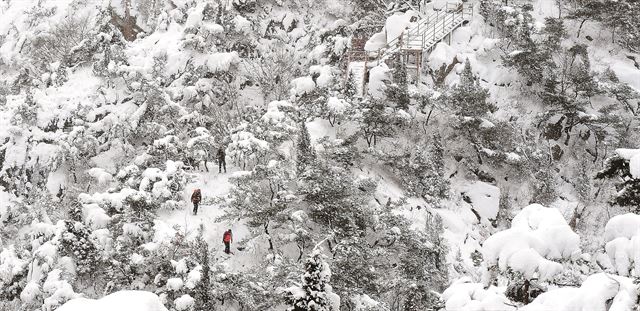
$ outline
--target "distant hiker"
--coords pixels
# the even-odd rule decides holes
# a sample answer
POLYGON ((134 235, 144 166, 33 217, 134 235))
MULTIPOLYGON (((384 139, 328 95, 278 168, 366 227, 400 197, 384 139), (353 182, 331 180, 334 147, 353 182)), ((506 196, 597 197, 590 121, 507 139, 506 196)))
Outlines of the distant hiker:
POLYGON ((226 161, 225 159, 226 155, 224 149, 221 147, 219 147, 217 153, 217 159, 219 167, 219 173, 221 173, 223 168, 225 173, 227 172, 226 169, 226 161))
POLYGON ((230 245, 232 241, 232 230, 230 229, 223 234, 223 242, 225 246, 225 253, 228 254, 230 253, 230 245))
POLYGON ((194 206, 193 210, 193 214, 196 215, 197 215, 198 210, 198 206, 202 198, 201 191, 200 189, 195 189, 192 194, 191 198, 191 202, 192 202, 194 206))

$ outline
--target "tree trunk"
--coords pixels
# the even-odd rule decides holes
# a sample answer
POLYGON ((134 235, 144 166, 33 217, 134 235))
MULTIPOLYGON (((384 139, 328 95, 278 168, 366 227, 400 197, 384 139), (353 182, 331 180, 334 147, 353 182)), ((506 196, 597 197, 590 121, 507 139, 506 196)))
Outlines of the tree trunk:
POLYGON ((581 23, 580 24, 577 34, 577 38, 581 37, 580 36, 581 30, 584 24, 587 20, 588 19, 583 19, 581 23))
POLYGON ((274 250, 273 242, 269 232, 268 227, 269 223, 267 222, 264 227, 264 231, 268 238, 269 246, 269 250, 272 251, 274 250))
POLYGON ((615 33, 616 27, 614 26, 612 30, 612 43, 615 43, 615 33))
POLYGON ((426 125, 428 126, 429 121, 431 116, 434 109, 434 106, 432 106, 428 114, 425 124, 426 125))

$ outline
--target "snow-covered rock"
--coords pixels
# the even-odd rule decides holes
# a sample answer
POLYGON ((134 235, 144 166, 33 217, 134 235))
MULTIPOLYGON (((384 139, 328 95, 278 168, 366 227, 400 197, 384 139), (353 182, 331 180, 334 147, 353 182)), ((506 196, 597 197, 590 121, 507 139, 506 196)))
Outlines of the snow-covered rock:
POLYGON ((398 12, 391 16, 387 17, 382 31, 371 36, 365 44, 364 51, 376 51, 382 48, 402 35, 408 27, 409 28, 412 24, 411 19, 417 16, 417 13, 411 10, 409 10, 403 13, 398 12))
POLYGON ((482 219, 495 219, 498 212, 500 196, 500 189, 485 182, 477 181, 466 186, 461 190, 469 199, 474 209, 482 219))
POLYGON ((504 294, 505 288, 492 286, 485 288, 482 283, 473 283, 469 278, 464 278, 456 281, 442 293, 442 298, 445 302, 445 310, 452 311, 498 311, 496 310, 505 311, 516 310, 516 308, 504 294))
POLYGON ((97 300, 84 298, 77 298, 69 301, 56 310, 59 311, 86 311, 88 310, 95 311, 168 311, 167 310, 157 295, 153 293, 144 291, 119 291, 97 300))
POLYGON ((574 311, 578 310, 585 311, 617 311, 632 310, 636 302, 638 294, 638 286, 634 284, 632 279, 601 273, 589 276, 579 288, 575 287, 569 287, 554 289, 540 295, 530 304, 523 307, 518 310, 527 311, 545 311, 549 310, 566 311, 574 311))
POLYGON ((454 48, 443 42, 439 42, 435 47, 429 55, 427 59, 430 68, 439 69, 443 65, 450 65, 457 54, 457 52, 454 48))

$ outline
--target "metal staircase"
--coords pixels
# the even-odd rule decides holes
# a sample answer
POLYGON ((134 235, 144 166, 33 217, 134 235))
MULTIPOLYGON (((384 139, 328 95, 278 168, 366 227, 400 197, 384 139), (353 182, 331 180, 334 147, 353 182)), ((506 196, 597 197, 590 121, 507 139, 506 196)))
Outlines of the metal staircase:
POLYGON ((410 28, 406 30, 399 36, 391 40, 382 48, 375 52, 351 51, 348 58, 347 77, 352 76, 357 86, 362 80, 363 86, 356 89, 364 91, 365 78, 368 68, 376 66, 395 57, 400 56, 405 63, 408 70, 415 70, 416 76, 415 82, 419 80, 423 57, 429 54, 437 43, 447 38, 450 38, 451 33, 470 19, 474 15, 472 3, 447 3, 446 8, 427 15, 419 14, 420 18, 417 23, 410 28), (362 63, 354 66, 363 68, 363 70, 351 70, 353 62, 362 63))

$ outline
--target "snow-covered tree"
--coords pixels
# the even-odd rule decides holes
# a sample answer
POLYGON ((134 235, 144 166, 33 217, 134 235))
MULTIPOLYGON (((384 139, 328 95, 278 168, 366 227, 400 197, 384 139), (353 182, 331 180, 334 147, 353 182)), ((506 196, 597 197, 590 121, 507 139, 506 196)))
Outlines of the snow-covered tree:
POLYGON ((76 273, 81 277, 86 276, 93 272, 98 267, 99 261, 99 255, 97 249, 92 240, 90 234, 92 233, 82 223, 78 222, 66 221, 65 226, 66 231, 62 233, 61 246, 64 248, 67 255, 74 259, 76 267, 76 273))
POLYGON ((370 195, 375 188, 375 181, 368 178, 354 178, 346 169, 339 167, 328 161, 316 161, 313 165, 307 168, 300 177, 299 192, 303 196, 303 200, 309 204, 309 216, 316 222, 328 228, 339 236, 351 236, 363 231, 369 226, 372 220, 370 215, 365 212, 366 202, 370 199, 370 195))
POLYGON ((403 184, 411 195, 421 197, 432 203, 436 203, 441 200, 449 197, 449 182, 444 174, 444 158, 442 142, 439 135, 435 135, 431 140, 423 142, 417 146, 411 146, 406 154, 391 157, 388 161, 390 165, 398 170, 403 184), (428 143, 429 147, 422 146, 428 143))
POLYGON ((385 91, 387 100, 395 104, 396 109, 401 109, 407 111, 410 103, 410 100, 408 88, 408 76, 407 69, 405 61, 398 57, 395 61, 394 67, 392 71, 393 83, 387 86, 385 91))
POLYGON ((266 165, 257 165, 249 172, 242 172, 231 179, 235 185, 222 203, 227 210, 224 219, 246 219, 250 228, 254 231, 256 236, 264 235, 268 241, 270 251, 275 249, 273 234, 274 227, 280 227, 287 219, 288 209, 297 198, 292 189, 292 184, 294 173, 291 161, 282 161, 272 160, 266 165))
POLYGON ((298 174, 302 173, 305 169, 307 165, 311 164, 315 160, 316 156, 314 147, 312 146, 310 136, 305 122, 302 122, 300 128, 296 147, 297 151, 296 162, 297 170, 298 174))
POLYGON ((465 62, 463 71, 460 75, 460 81, 452 89, 441 96, 440 100, 444 101, 448 107, 453 110, 455 114, 461 118, 470 118, 475 119, 483 117, 495 108, 488 100, 489 95, 488 91, 479 85, 479 79, 473 74, 470 62, 467 58, 465 62))
POLYGON ((226 149, 226 154, 239 166, 245 169, 249 166, 265 162, 265 157, 270 147, 269 143, 256 137, 253 133, 242 129, 240 129, 231 135, 231 140, 226 149))
POLYGON ((331 278, 331 271, 328 264, 324 261, 322 252, 318 248, 305 260, 304 274, 301 278, 301 284, 297 286, 293 286, 286 289, 286 295, 285 299, 290 306, 288 310, 297 311, 336 311, 340 309, 340 297, 333 292, 330 284, 331 278))
POLYGON ((639 158, 640 151, 637 149, 618 149, 613 157, 607 159, 604 169, 597 173, 596 178, 603 179, 610 179, 615 178, 620 180, 616 186, 617 191, 615 195, 612 199, 614 203, 622 206, 635 207, 635 213, 640 212, 637 208, 640 204, 640 183, 639 158))
POLYGON ((405 124, 408 120, 408 114, 402 111, 396 112, 393 108, 388 106, 381 100, 372 100, 366 99, 361 101, 356 107, 356 117, 361 123, 361 132, 365 139, 368 146, 376 146, 380 138, 391 137, 395 134, 397 128, 405 124))

